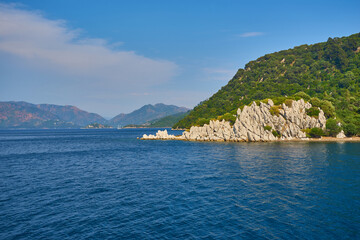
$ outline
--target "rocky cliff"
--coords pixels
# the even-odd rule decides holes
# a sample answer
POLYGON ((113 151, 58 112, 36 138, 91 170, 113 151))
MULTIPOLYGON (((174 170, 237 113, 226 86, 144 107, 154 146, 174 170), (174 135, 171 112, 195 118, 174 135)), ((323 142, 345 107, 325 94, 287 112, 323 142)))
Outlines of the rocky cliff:
POLYGON ((268 103, 260 102, 259 106, 254 102, 249 106, 245 106, 242 110, 238 109, 235 123, 232 127, 229 122, 216 120, 212 120, 207 124, 201 127, 197 126, 190 127, 190 131, 183 132, 182 136, 178 136, 168 135, 167 132, 159 131, 156 135, 143 135, 143 139, 174 139, 185 140, 208 141, 271 141, 278 140, 305 139, 307 134, 302 130, 315 127, 325 129, 326 121, 323 110, 319 109, 319 114, 315 117, 311 117, 307 115, 306 110, 312 108, 311 104, 302 100, 294 101, 287 105, 275 106, 272 100, 268 100, 268 103))

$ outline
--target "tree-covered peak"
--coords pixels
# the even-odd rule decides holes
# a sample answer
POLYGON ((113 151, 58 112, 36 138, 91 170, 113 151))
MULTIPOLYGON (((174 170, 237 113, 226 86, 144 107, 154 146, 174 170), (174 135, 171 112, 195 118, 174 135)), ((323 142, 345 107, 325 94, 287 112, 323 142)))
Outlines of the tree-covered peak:
POLYGON ((267 98, 273 98, 291 96, 299 92, 303 92, 312 97, 331 102, 335 109, 335 113, 337 118, 347 124, 353 124, 360 127, 360 32, 347 37, 337 38, 330 38, 325 42, 309 45, 303 45, 295 47, 291 49, 268 54, 246 64, 244 69, 239 69, 235 75, 229 82, 210 98, 202 102, 192 110, 188 116, 178 122, 174 127, 181 128, 188 128, 196 123, 199 119, 211 119, 232 112, 241 106, 246 105, 256 100, 261 100, 267 98))

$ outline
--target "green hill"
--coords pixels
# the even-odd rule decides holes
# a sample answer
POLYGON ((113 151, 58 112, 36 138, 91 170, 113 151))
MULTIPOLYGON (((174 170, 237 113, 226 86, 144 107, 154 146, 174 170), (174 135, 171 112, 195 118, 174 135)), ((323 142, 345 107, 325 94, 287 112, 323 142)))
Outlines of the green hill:
POLYGON ((109 121, 109 125, 116 126, 120 125, 123 126, 129 125, 134 126, 145 124, 156 119, 160 119, 160 118, 179 113, 188 112, 186 111, 190 110, 184 107, 180 107, 173 105, 167 105, 160 103, 153 105, 149 104, 142 107, 128 114, 124 114, 122 113, 116 116, 109 121))
POLYGON ((334 105, 336 118, 345 124, 357 127, 357 132, 360 134, 360 32, 347 37, 337 38, 329 38, 327 42, 310 45, 303 45, 290 49, 266 55, 246 64, 245 69, 239 69, 233 78, 213 96, 197 105, 188 115, 173 126, 175 128, 188 128, 193 125, 198 125, 211 119, 227 113, 235 113, 237 108, 250 103, 255 100, 261 100, 267 98, 276 98, 280 100, 300 92, 304 92, 312 98, 315 103, 319 99, 328 106, 334 105))
POLYGON ((180 120, 184 118, 189 112, 190 111, 186 112, 182 112, 178 113, 168 116, 150 121, 143 124, 137 124, 139 125, 134 124, 130 124, 125 126, 126 129, 127 127, 134 128, 168 128, 172 126, 180 120))
POLYGON ((172 126, 180 120, 184 118, 189 112, 185 112, 183 113, 179 113, 172 115, 164 117, 160 119, 155 120, 150 123, 149 127, 170 127, 172 126))

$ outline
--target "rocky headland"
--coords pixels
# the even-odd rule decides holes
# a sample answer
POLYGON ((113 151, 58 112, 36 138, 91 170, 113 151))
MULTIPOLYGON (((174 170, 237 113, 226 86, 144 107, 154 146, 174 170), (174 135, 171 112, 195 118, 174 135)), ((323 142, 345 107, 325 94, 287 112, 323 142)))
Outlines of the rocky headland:
MULTIPOLYGON (((326 118, 323 111, 319 108, 319 115, 312 117, 307 114, 307 110, 311 108, 311 104, 301 99, 297 101, 293 101, 288 104, 283 103, 279 106, 274 106, 273 101, 269 99, 267 103, 262 102, 258 105, 254 102, 249 106, 244 106, 242 110, 238 108, 234 126, 224 120, 213 120, 203 126, 192 126, 189 131, 184 131, 182 135, 178 136, 168 134, 167 130, 162 131, 160 130, 154 135, 146 135, 145 133, 141 139, 147 140, 156 139, 160 139, 200 141, 220 141, 243 142, 271 141, 286 140, 307 140, 306 129, 316 128, 325 129, 326 125, 326 118)), ((345 137, 342 131, 337 137, 341 138, 345 137)))

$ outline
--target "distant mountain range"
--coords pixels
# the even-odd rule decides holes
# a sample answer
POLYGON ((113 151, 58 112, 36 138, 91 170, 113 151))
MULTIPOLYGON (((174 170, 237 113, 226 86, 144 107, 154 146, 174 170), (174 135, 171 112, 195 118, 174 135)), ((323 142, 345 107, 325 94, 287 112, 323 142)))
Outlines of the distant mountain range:
POLYGON ((189 114, 190 110, 186 112, 182 112, 171 115, 158 119, 152 120, 150 121, 139 125, 135 124, 130 124, 123 127, 127 128, 125 127, 132 128, 134 127, 139 128, 145 128, 143 127, 150 128, 170 128, 179 121, 185 117, 189 114))
POLYGON ((147 122, 167 116, 182 112, 187 112, 189 109, 172 105, 159 104, 151 105, 146 105, 139 109, 127 114, 120 114, 108 121, 98 114, 87 112, 76 107, 67 105, 65 106, 49 104, 38 104, 38 105, 25 102, 17 102, 12 101, 8 102, 0 102, 0 128, 80 128, 92 123, 107 124, 114 126, 133 124, 143 124, 147 122))
POLYGON ((137 125, 146 123, 156 119, 159 119, 171 115, 175 115, 173 114, 188 112, 186 111, 190 110, 184 107, 180 107, 173 105, 167 105, 161 103, 153 105, 149 104, 142 107, 128 114, 120 114, 116 116, 109 121, 109 124, 115 126, 119 125, 124 126, 131 124, 137 125))
POLYGON ((41 105, 37 105, 37 107, 44 111, 46 111, 52 113, 57 116, 62 120, 67 122, 71 122, 75 124, 75 125, 82 126, 86 125, 90 123, 98 123, 103 124, 107 122, 107 120, 98 114, 94 113, 90 113, 86 111, 80 109, 74 106, 63 106, 48 104, 39 104, 41 105))

